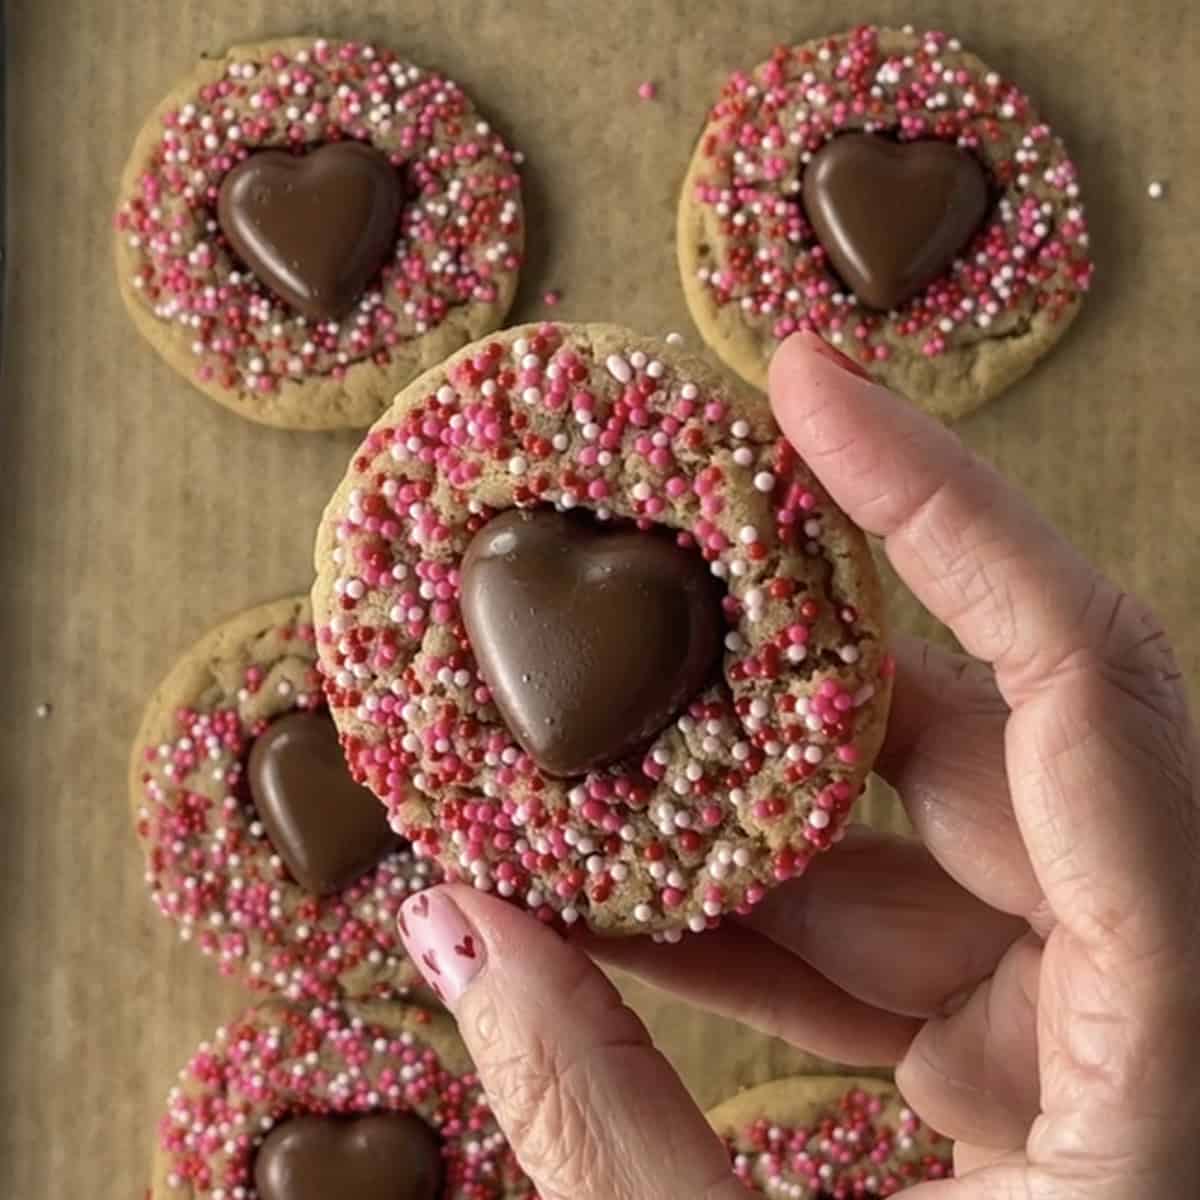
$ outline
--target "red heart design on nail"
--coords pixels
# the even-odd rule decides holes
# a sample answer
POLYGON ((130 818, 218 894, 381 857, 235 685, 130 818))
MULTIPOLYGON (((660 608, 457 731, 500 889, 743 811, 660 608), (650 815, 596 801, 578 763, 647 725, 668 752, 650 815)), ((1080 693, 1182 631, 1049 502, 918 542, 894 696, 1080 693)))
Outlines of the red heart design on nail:
POLYGON ((398 916, 398 924, 405 937, 409 937, 409 931, 404 912, 402 910, 398 916))
POLYGON ((412 904, 411 909, 416 915, 424 918, 428 916, 429 910, 429 905, 427 897, 423 894, 419 894, 412 904))
POLYGON ((454 949, 455 953, 463 957, 470 959, 476 959, 476 952, 474 940, 472 935, 468 934, 458 943, 454 945, 454 949))
POLYGON ((433 972, 438 975, 441 975, 441 970, 437 962, 435 953, 431 950, 427 950, 421 956, 421 961, 433 972))

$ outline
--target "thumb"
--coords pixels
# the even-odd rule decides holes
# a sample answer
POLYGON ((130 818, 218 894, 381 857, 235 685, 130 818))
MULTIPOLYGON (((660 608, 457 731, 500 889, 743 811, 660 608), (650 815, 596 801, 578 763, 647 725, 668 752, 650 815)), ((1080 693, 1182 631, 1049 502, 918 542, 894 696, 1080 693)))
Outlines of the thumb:
POLYGON ((733 1174, 726 1151, 663 1056, 654 1047, 644 1026, 589 958, 534 918, 497 899, 465 886, 442 886, 409 898, 400 912, 401 935, 414 962, 454 1014, 498 1120, 521 1163, 545 1200, 744 1200, 746 1192, 733 1174))

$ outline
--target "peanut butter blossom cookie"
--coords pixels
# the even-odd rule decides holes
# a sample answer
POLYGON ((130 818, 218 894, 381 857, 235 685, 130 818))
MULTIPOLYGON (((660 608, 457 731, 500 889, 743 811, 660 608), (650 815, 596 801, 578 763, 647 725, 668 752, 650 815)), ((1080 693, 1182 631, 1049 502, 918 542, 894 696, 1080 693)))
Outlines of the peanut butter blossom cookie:
POLYGON ((314 599, 324 686, 354 774, 385 801, 396 829, 451 875, 524 904, 545 919, 616 933, 701 931, 730 911, 743 912, 836 841, 879 745, 890 690, 889 663, 881 640, 879 587, 865 542, 785 442, 762 401, 734 392, 705 362, 613 326, 544 324, 510 330, 472 345, 410 386, 368 435, 325 514, 318 538, 314 599))
POLYGON ((796 330, 813 330, 942 419, 957 417, 989 400, 1025 373, 1064 335, 1092 278, 1088 236, 1074 163, 1025 95, 944 33, 862 28, 776 51, 764 65, 731 76, 709 116, 685 178, 678 215, 678 252, 688 305, 706 341, 746 380, 765 388, 767 364, 778 343, 796 330))
POLYGON ((861 1197, 888 1197, 924 1181, 946 1179, 952 1174, 952 1143, 926 1127, 903 1102, 893 1085, 877 1080, 834 1076, 784 1078, 744 1092, 709 1112, 709 1119, 728 1145, 736 1174, 751 1191, 778 1200, 855 1200, 861 1197))
POLYGON ((148 883, 156 906, 228 974, 239 974, 257 988, 273 989, 291 998, 405 994, 421 986, 396 934, 396 917, 404 899, 438 878, 433 862, 418 859, 391 829, 376 798, 350 778, 321 689, 308 600, 299 598, 260 606, 215 629, 188 651, 152 697, 135 744, 131 765, 131 793, 136 831, 145 851, 148 883))
POLYGON ((366 427, 384 411, 396 391, 433 363, 501 323, 515 292, 524 234, 517 156, 493 130, 455 82, 368 44, 292 39, 233 49, 222 58, 207 60, 159 106, 139 135, 122 179, 116 225, 117 270, 122 294, 136 325, 170 364, 215 399, 252 420, 297 429, 366 427))
POLYGON ((198 1049, 170 1094, 161 1126, 149 1200, 535 1200, 536 1195, 498 1128, 465 1052, 449 1020, 417 1009, 388 1005, 300 1009, 275 1003, 247 1013, 198 1049))

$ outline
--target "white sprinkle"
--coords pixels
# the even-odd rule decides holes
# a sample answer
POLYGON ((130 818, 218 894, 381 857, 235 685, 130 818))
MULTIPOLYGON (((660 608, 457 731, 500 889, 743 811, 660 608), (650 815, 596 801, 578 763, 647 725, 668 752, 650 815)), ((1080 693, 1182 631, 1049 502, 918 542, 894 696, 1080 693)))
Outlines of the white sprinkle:
POLYGON ((772 473, 764 471, 755 475, 753 482, 756 490, 765 493, 769 493, 774 487, 776 482, 775 477, 772 473))
POLYGON ((1150 198, 1157 200, 1164 196, 1166 188, 1164 182, 1157 180, 1152 180, 1147 187, 1147 192, 1150 198))
POLYGON ((620 356, 613 354, 606 359, 606 367, 610 374, 621 383, 629 383, 634 375, 628 362, 620 356))
POLYGON ((830 824, 830 818, 828 812, 822 809, 813 809, 808 816, 808 824, 817 829, 824 829, 830 824))
POLYGON ((673 331, 666 334, 665 339, 666 343, 672 345, 682 345, 684 340, 683 336, 677 332, 673 331))
POLYGON ((642 903, 635 906, 633 912, 634 918, 639 922, 644 923, 649 922, 652 916, 652 910, 648 904, 642 903))
POLYGON ((52 705, 48 702, 40 702, 35 709, 35 716, 39 719, 45 720, 52 711, 52 705))

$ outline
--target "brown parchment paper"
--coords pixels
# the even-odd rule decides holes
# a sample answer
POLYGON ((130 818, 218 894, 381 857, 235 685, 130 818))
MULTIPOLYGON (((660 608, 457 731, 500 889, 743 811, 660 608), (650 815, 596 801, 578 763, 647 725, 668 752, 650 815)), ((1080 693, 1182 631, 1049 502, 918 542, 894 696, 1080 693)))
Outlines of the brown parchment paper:
MULTIPOLYGON (((561 318, 624 321, 650 334, 679 329, 696 345, 677 282, 672 233, 677 188, 706 108, 729 70, 761 61, 773 46, 870 20, 944 27, 1031 91, 1080 160, 1099 267, 1096 290, 1067 341, 1025 383, 961 426, 967 440, 1015 481, 1104 568, 1154 601, 1173 633, 1193 684, 1200 668, 1194 593, 1200 581, 1200 425, 1196 285, 1200 256, 1196 114, 1200 110, 1199 27, 1191 0, 942 0, 931 2, 772 0, 8 0, 8 260, 0 450, 0 1197, 140 1197, 165 1092, 192 1047, 247 1000, 150 910, 125 805, 125 760, 143 700, 180 651, 218 618, 307 586, 313 526, 356 441, 352 436, 286 434, 250 425, 199 396, 140 342, 118 303, 109 244, 115 182, 139 122, 202 52, 267 37, 303 33, 374 38, 457 77, 527 157, 530 258, 514 319, 536 319, 545 289, 562 289, 561 318), (658 100, 639 102, 635 89, 646 78, 658 84, 658 100), (1146 197, 1152 178, 1167 183, 1163 200, 1146 197)), ((741 1086, 814 1065, 799 1053, 631 986, 628 991, 701 1103, 711 1104, 741 1086)), ((901 625, 925 629, 912 601, 896 590, 894 609, 901 625)))

